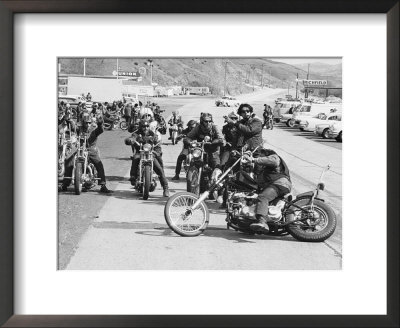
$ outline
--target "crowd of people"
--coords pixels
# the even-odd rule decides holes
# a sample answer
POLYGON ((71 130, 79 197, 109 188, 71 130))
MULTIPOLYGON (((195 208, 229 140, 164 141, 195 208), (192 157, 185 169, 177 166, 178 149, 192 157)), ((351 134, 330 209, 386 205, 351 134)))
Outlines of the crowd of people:
MULTIPOLYGON (((263 121, 255 115, 253 108, 250 104, 241 104, 236 112, 232 112, 224 117, 225 121, 221 131, 215 124, 212 115, 204 112, 200 114, 199 121, 191 120, 185 125, 178 111, 174 111, 168 122, 170 139, 172 132, 171 128, 175 125, 179 127, 179 133, 178 140, 183 139, 183 147, 177 158, 175 172, 172 180, 179 181, 183 162, 188 154, 190 145, 194 141, 201 142, 205 140, 209 140, 204 148, 208 155, 210 166, 212 170, 218 169, 223 171, 232 165, 235 160, 233 153, 245 146, 249 151, 254 151, 252 159, 255 168, 256 180, 260 188, 259 199, 256 209, 256 215, 257 221, 250 227, 256 231, 268 231, 268 204, 277 197, 290 192, 291 188, 290 175, 287 166, 281 157, 272 150, 263 148, 262 131, 266 121, 273 115, 270 106, 264 105, 263 121)), ((68 130, 78 134, 85 133, 89 134, 87 147, 89 151, 89 158, 95 166, 99 176, 100 192, 108 193, 112 192, 106 186, 105 170, 96 145, 98 136, 104 131, 103 127, 104 123, 112 123, 113 117, 118 114, 125 119, 128 124, 128 131, 131 135, 124 140, 125 144, 131 147, 133 153, 130 174, 130 182, 134 186, 138 177, 138 171, 140 159, 139 150, 140 144, 148 143, 153 145, 154 162, 153 166, 163 188, 163 197, 169 197, 168 179, 165 174, 162 154, 161 134, 166 134, 166 122, 162 116, 162 111, 157 104, 148 102, 145 106, 141 102, 135 103, 126 103, 122 100, 111 103, 93 103, 89 110, 84 102, 77 106, 75 119, 73 116, 69 104, 59 103, 59 132, 68 130)), ((66 165, 66 171, 65 176, 71 177, 73 164, 71 160, 66 165)), ((61 190, 66 190, 71 182, 71 178, 64 178, 62 183, 61 190)))

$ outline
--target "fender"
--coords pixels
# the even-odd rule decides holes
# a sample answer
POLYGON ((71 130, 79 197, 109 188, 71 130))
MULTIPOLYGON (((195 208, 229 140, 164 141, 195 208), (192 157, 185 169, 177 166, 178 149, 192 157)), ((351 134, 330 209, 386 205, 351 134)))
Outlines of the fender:
MULTIPOLYGON (((308 191, 310 192, 305 192, 298 195, 296 197, 294 201, 301 198, 308 198, 312 197, 313 193, 313 191, 308 191)), ((317 199, 323 202, 326 202, 322 199, 317 197, 314 198, 317 199)))

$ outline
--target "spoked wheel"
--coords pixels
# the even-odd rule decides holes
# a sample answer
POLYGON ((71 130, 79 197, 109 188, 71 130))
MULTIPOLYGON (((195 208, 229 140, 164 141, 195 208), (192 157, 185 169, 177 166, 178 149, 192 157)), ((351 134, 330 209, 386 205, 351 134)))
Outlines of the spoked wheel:
POLYGON ((120 124, 120 128, 123 130, 127 130, 129 125, 128 122, 124 121, 123 120, 120 124))
POLYGON ((186 192, 181 192, 175 194, 169 198, 164 210, 165 219, 169 227, 176 233, 182 236, 196 236, 201 234, 206 229, 209 222, 209 211, 205 203, 201 202, 197 208, 193 210, 190 209, 193 204, 198 200, 198 196, 192 193, 186 192))
POLYGON ((335 230, 337 221, 336 216, 332 209, 328 205, 323 202, 318 200, 314 200, 312 208, 311 206, 309 198, 303 198, 295 202, 295 204, 308 212, 302 211, 294 207, 289 208, 288 211, 293 213, 293 220, 304 219, 301 221, 297 221, 286 226, 287 231, 295 238, 301 241, 312 242, 322 242, 331 236, 335 230))
POLYGON ((80 194, 82 190, 82 179, 83 167, 83 163, 78 162, 77 164, 76 162, 74 177, 74 190, 76 195, 80 195, 80 194))

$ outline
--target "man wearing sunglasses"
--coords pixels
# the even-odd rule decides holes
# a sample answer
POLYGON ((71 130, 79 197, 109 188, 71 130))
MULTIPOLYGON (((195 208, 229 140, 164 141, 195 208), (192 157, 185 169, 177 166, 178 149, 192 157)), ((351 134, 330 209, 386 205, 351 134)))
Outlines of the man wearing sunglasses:
POLYGON ((262 135, 262 121, 253 114, 253 107, 248 104, 241 104, 238 109, 238 114, 243 118, 236 122, 228 117, 226 118, 226 122, 235 126, 239 132, 238 145, 237 143, 238 148, 239 148, 247 144, 249 150, 254 150, 257 146, 262 146, 263 142, 262 135))
POLYGON ((207 113, 201 113, 200 118, 200 124, 195 127, 188 133, 186 137, 183 141, 185 145, 189 145, 194 140, 201 142, 207 137, 211 138, 210 139, 210 144, 206 144, 204 149, 209 155, 210 165, 212 169, 220 168, 220 155, 219 157, 220 147, 223 143, 223 138, 215 124, 213 124, 213 119, 211 114, 207 113))
POLYGON ((130 173, 130 181, 132 186, 135 186, 137 178, 140 160, 140 146, 136 143, 142 144, 147 143, 155 145, 153 151, 154 155, 153 160, 153 167, 155 172, 158 176, 162 187, 163 187, 163 197, 169 197, 169 193, 168 182, 163 169, 161 155, 162 157, 162 152, 160 144, 160 140, 157 134, 150 129, 150 121, 142 119, 139 124, 138 130, 132 134, 130 138, 125 138, 125 144, 131 146, 135 153, 132 159, 132 163, 130 173))

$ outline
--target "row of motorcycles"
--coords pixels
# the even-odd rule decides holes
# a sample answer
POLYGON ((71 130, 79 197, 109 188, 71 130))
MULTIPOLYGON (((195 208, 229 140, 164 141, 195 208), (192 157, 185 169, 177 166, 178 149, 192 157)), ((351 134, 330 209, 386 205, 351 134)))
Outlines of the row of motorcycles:
POLYGON ((89 190, 94 187, 99 179, 97 176, 97 172, 94 165, 89 160, 89 155, 87 147, 86 147, 88 135, 87 133, 81 133, 79 136, 71 131, 67 130, 59 134, 58 147, 58 179, 60 183, 65 178, 71 178, 74 185, 74 193, 79 196, 83 189, 89 190), (72 160, 73 169, 71 177, 65 175, 65 163, 72 160))
MULTIPOLYGON (((170 228, 176 233, 182 236, 198 236, 208 227, 210 214, 206 200, 215 198, 218 194, 218 190, 222 190, 226 197, 226 220, 227 228, 247 234, 261 234, 250 229, 250 225, 256 221, 255 210, 257 202, 259 189, 254 178, 254 165, 248 159, 254 154, 245 147, 238 151, 233 151, 232 155, 237 160, 223 173, 214 174, 208 164, 207 153, 203 148, 210 141, 205 139, 202 143, 192 142, 184 167, 187 173, 187 191, 175 193, 166 203, 164 211, 165 220, 170 228)), ((331 236, 335 231, 337 222, 336 216, 332 208, 321 198, 320 193, 326 187, 322 181, 325 172, 331 168, 329 164, 323 170, 314 190, 300 194, 295 197, 290 194, 275 199, 269 206, 268 213, 270 230, 268 234, 280 236, 289 234, 298 240, 309 242, 322 242, 331 236)))

